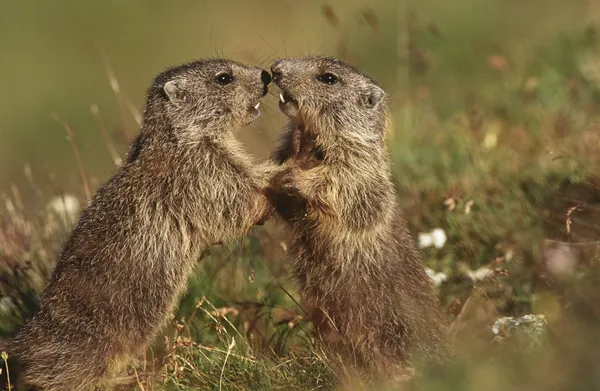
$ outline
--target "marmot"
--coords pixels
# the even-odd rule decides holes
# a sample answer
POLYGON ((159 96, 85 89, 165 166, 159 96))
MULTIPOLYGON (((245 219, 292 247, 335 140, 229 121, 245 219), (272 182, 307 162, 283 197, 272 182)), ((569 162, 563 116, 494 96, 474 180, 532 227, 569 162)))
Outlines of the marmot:
POLYGON ((291 225, 293 234, 291 251, 294 257, 294 273, 299 283, 301 297, 308 307, 316 327, 331 352, 345 359, 345 363, 375 375, 401 375, 410 370, 411 357, 421 356, 436 359, 446 356, 445 323, 432 282, 429 278, 400 211, 391 177, 390 160, 385 141, 386 125, 386 94, 374 80, 341 61, 322 56, 278 60, 271 68, 274 83, 281 89, 280 110, 290 118, 290 128, 273 157, 285 169, 271 180, 270 198, 280 216, 291 225))
POLYGON ((219 59, 197 61, 168 69, 157 76, 147 92, 141 128, 123 164, 97 192, 81 216, 62 251, 48 284, 39 297, 40 309, 6 346, 10 356, 16 357, 29 384, 44 391, 85 390, 106 378, 113 363, 140 352, 151 340, 176 305, 201 254, 212 244, 241 236, 271 213, 272 208, 263 193, 269 174, 254 166, 234 137, 232 130, 250 124, 258 115, 259 100, 266 94, 271 78, 269 72, 231 61, 219 59))

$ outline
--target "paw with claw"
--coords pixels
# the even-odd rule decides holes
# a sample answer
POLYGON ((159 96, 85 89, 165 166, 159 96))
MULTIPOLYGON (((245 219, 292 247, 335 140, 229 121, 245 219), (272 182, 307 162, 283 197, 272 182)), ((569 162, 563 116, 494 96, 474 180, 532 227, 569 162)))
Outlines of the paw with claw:
POLYGON ((285 170, 275 175, 270 181, 271 189, 280 194, 284 194, 290 196, 298 195, 299 191, 295 184, 291 170, 285 170))

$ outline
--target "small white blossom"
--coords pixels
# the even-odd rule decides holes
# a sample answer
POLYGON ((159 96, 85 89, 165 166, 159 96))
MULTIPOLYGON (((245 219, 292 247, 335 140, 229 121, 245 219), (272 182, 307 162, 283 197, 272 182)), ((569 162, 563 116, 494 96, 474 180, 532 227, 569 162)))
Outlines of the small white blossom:
POLYGON ((419 232, 418 237, 419 248, 425 248, 430 247, 433 243, 433 239, 431 234, 429 233, 420 233, 419 232))
POLYGON ((440 228, 436 228, 429 233, 418 233, 418 239, 419 247, 424 248, 431 247, 432 245, 439 249, 443 247, 447 240, 446 234, 444 230, 440 228))
POLYGON ((466 273, 471 280, 476 281, 482 280, 488 277, 489 277, 493 276, 494 272, 494 271, 486 267, 482 267, 474 271, 470 270, 466 272, 466 273))
POLYGON ((430 268, 425 268, 426 272, 429 277, 433 282, 435 286, 438 286, 442 284, 442 282, 446 281, 448 277, 445 273, 441 272, 436 273, 435 271, 430 268))
POLYGON ((443 229, 439 228, 435 228, 431 233, 432 239, 433 239, 433 243, 436 248, 442 248, 447 240, 447 237, 443 229))

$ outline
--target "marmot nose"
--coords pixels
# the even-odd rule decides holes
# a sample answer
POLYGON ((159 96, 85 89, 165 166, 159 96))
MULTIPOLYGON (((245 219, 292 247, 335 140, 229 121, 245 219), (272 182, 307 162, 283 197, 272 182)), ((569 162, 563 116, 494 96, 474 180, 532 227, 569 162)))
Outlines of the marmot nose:
POLYGON ((278 82, 281 80, 282 73, 279 64, 280 66, 280 61, 278 61, 274 63, 271 68, 271 72, 273 76, 273 81, 277 83, 278 82))
POLYGON ((278 82, 281 80, 281 73, 277 71, 273 71, 273 81, 277 83, 278 82))
POLYGON ((271 81, 271 76, 267 71, 263 70, 262 69, 261 75, 261 79, 265 86, 267 86, 271 81))

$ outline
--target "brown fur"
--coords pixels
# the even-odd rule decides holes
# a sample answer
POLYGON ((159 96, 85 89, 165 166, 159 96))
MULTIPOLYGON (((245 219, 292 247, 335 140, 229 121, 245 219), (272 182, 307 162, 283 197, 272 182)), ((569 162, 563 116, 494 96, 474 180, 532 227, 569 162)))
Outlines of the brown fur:
POLYGON ((273 79, 289 100, 279 106, 291 119, 290 127, 273 158, 285 168, 271 180, 270 198, 280 216, 289 223, 293 231, 292 253, 295 258, 295 275, 300 285, 300 292, 328 349, 345 359, 345 364, 377 374, 407 373, 412 358, 422 355, 436 360, 445 354, 444 332, 445 325, 433 287, 411 238, 397 201, 385 141, 386 115, 386 94, 373 80, 340 61, 318 57, 279 60, 272 67, 273 79), (338 81, 329 86, 318 78, 327 72, 337 75, 338 81))
POLYGON ((44 391, 86 390, 104 378, 114 363, 139 352, 150 342, 175 306, 201 254, 212 244, 242 236, 257 222, 269 214, 271 208, 261 191, 266 185, 268 169, 255 168, 234 137, 232 131, 251 122, 258 113, 252 108, 266 92, 270 78, 262 70, 225 60, 203 60, 169 69, 157 76, 148 91, 141 129, 124 163, 96 193, 87 209, 83 211, 61 254, 47 286, 40 296, 40 309, 18 333, 8 348, 10 354, 17 357, 30 384, 44 391), (216 76, 222 73, 232 74, 234 80, 228 85, 218 84, 216 76))

